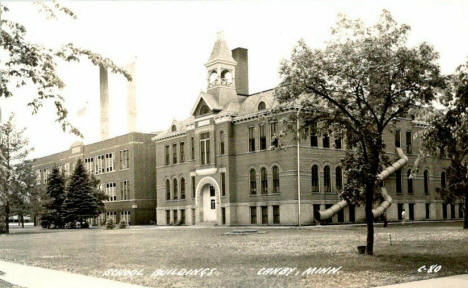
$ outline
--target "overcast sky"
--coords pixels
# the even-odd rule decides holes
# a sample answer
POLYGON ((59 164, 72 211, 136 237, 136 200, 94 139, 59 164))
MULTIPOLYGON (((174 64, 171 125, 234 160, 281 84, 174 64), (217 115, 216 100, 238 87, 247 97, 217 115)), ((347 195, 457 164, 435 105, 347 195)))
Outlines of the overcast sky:
MULTIPOLYGON (((330 27, 335 23, 337 14, 342 13, 354 18, 360 18, 367 23, 374 23, 382 9, 388 9, 399 23, 408 23, 412 27, 409 42, 412 46, 424 41, 431 43, 440 54, 440 64, 444 73, 452 73, 456 66, 468 60, 468 1, 350 1, 135 1, 64 1, 79 16, 75 21, 62 16, 57 20, 47 20, 30 1, 2 1, 11 9, 7 17, 13 17, 27 26, 29 39, 54 47, 70 42, 108 56, 123 66, 136 57, 136 84, 137 88, 138 130, 145 132, 167 129, 173 119, 181 120, 187 117, 200 91, 206 88, 206 72, 204 67, 216 38, 216 32, 223 30, 225 37, 230 48, 243 47, 249 49, 249 76, 250 94, 272 88, 279 83, 278 70, 281 59, 287 58, 297 41, 302 37, 311 47, 321 47, 330 37, 330 27)), ((84 60, 80 65, 61 65, 60 74, 67 85, 64 92, 72 123, 80 129, 85 137, 82 141, 92 143, 99 140, 99 80, 98 69, 84 60)), ((25 104, 30 94, 26 91, 19 91, 15 98, 8 101, 0 99, 3 121, 10 112, 15 112, 18 126, 28 128, 26 133, 35 149, 31 157, 43 156, 68 149, 79 138, 63 132, 54 121, 55 114, 52 106, 45 106, 38 115, 32 116, 25 104)), ((119 75, 110 75, 110 135, 114 136, 126 133, 125 103, 126 85, 124 78, 119 75)))

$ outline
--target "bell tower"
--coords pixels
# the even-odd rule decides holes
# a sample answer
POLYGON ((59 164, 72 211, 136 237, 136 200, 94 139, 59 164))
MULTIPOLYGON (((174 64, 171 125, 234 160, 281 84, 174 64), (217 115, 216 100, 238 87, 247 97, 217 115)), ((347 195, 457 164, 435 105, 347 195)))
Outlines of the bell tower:
POLYGON ((231 51, 228 47, 224 37, 223 32, 218 32, 217 38, 208 61, 205 65, 207 72, 207 93, 212 95, 218 101, 218 105, 224 106, 234 101, 238 102, 237 96, 235 78, 236 80, 236 67, 237 63, 234 59, 231 51))

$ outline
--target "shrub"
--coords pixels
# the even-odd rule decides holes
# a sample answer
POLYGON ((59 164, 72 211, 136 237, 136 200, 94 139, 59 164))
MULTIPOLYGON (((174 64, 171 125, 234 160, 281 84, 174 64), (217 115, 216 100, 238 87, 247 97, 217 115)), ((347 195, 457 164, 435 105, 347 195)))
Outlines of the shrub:
POLYGON ((89 223, 88 222, 84 222, 81 224, 81 228, 89 228, 89 223))
POLYGON ((121 229, 125 229, 127 226, 127 225, 126 221, 121 221, 119 225, 120 230, 121 229))
POLYGON ((109 219, 106 224, 106 229, 114 229, 115 227, 114 223, 112 219, 109 219))

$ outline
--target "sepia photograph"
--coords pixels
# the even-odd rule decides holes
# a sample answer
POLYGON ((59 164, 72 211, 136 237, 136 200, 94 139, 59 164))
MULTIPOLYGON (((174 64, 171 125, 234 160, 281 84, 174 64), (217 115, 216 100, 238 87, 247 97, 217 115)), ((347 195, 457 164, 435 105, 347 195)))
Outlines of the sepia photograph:
POLYGON ((287 0, 0 0, 0 288, 125 288, 180 287, 441 288, 468 288, 468 0, 287 0))

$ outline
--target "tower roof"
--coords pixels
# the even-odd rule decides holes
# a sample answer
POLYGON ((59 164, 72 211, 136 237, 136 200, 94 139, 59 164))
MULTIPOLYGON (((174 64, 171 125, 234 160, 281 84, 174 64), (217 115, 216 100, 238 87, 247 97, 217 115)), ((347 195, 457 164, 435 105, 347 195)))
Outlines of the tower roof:
POLYGON ((235 65, 236 63, 232 56, 232 53, 224 39, 224 34, 222 31, 217 33, 217 39, 214 45, 210 56, 208 61, 205 66, 207 66, 215 62, 223 62, 233 64, 235 65))

